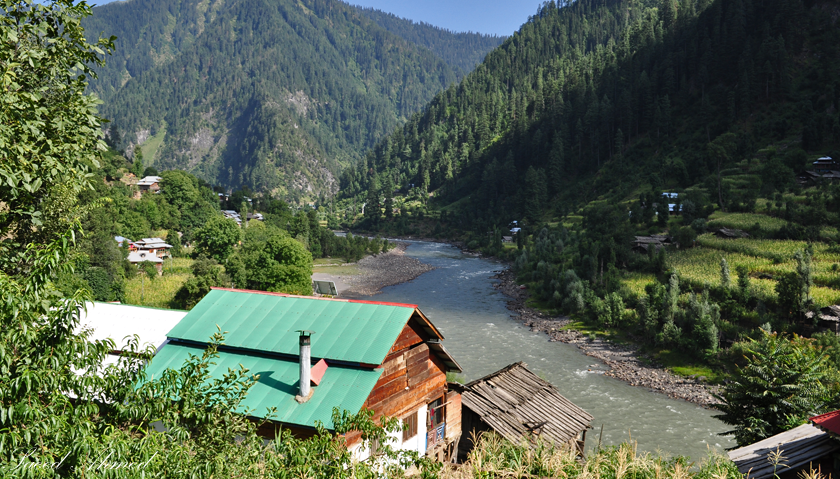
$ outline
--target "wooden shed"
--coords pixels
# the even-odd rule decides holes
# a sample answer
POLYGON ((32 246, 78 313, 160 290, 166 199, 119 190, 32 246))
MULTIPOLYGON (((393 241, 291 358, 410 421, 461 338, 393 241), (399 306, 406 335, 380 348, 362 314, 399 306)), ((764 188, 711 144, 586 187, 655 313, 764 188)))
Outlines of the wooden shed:
POLYGON ((652 248, 656 251, 672 243, 671 238, 665 235, 652 235, 650 236, 635 236, 631 246, 633 250, 642 253, 647 253, 652 248))
POLYGON ((462 409, 461 419, 462 423, 460 443, 458 449, 459 460, 464 460, 473 447, 473 437, 490 430, 515 443, 525 441, 535 445, 537 437, 559 446, 567 444, 576 447, 579 455, 583 456, 586 429, 590 429, 591 415, 562 396, 553 385, 537 376, 522 362, 517 362, 487 376, 464 385, 450 384, 450 389, 461 393, 462 409))

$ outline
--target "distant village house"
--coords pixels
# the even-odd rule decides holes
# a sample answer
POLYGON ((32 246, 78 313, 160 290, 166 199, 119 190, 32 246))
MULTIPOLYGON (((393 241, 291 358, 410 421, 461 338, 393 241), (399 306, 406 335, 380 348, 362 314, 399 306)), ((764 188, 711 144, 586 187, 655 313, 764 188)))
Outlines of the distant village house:
POLYGON ((141 193, 149 192, 150 191, 156 193, 160 191, 160 183, 162 179, 160 176, 147 176, 137 182, 136 185, 138 189, 141 193))

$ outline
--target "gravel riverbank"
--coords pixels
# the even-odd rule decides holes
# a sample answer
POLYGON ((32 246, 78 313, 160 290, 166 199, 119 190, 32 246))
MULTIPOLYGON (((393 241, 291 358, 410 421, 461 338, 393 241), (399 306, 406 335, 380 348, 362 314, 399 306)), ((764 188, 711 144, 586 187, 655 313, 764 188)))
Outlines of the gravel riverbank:
POLYGON ((370 296, 380 293, 382 288, 410 281, 428 271, 435 269, 433 266, 423 263, 416 259, 405 255, 405 250, 409 247, 409 243, 395 242, 393 248, 386 253, 365 257, 356 264, 359 269, 359 274, 342 278, 349 285, 348 289, 340 293, 338 297, 351 297, 370 296))
POLYGON ((719 386, 711 386, 695 378, 686 378, 675 375, 659 365, 651 358, 640 353, 637 347, 630 345, 617 345, 601 339, 591 340, 575 330, 563 329, 571 320, 564 316, 554 317, 525 306, 525 302, 528 297, 527 291, 516 284, 515 277, 512 271, 506 270, 494 276, 502 281, 494 286, 509 297, 508 308, 516 314, 513 318, 530 327, 532 331, 542 331, 549 335, 551 341, 557 341, 575 345, 587 355, 603 362, 608 368, 604 374, 640 387, 665 394, 672 398, 685 400, 707 408, 716 401, 711 394, 719 391, 719 386))

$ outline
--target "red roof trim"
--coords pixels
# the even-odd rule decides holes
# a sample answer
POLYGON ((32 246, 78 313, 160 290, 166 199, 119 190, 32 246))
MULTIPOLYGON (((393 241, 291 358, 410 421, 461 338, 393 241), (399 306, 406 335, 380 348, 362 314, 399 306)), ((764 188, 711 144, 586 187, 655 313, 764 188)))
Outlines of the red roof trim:
POLYGON ((836 410, 831 412, 816 416, 810 418, 810 421, 817 427, 822 430, 836 435, 840 435, 840 410, 836 410))
POLYGON ((241 292, 246 293, 285 297, 325 301, 330 301, 345 302, 367 304, 403 307, 417 309, 418 305, 402 303, 382 302, 359 300, 351 299, 329 298, 295 295, 285 293, 240 289, 217 287, 211 287, 212 290, 217 290, 233 292, 241 292))

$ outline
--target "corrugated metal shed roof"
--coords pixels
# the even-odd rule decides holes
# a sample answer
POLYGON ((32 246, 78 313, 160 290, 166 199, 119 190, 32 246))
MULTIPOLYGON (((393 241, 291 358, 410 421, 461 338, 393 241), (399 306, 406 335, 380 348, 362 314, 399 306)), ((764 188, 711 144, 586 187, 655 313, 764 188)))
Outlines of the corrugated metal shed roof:
POLYGON ((840 436, 840 410, 836 410, 831 412, 816 416, 810 418, 810 421, 818 428, 835 436, 835 437, 840 436))
POLYGON ((149 343, 157 349, 166 341, 168 331, 187 315, 187 311, 152 308, 130 305, 95 302, 87 302, 86 311, 82 311, 77 332, 84 328, 93 329, 91 340, 113 339, 117 349, 121 349, 126 343, 124 338, 135 334, 139 336, 141 347, 149 343))
POLYGON ((300 297, 244 291, 213 289, 169 332, 168 337, 205 343, 217 330, 217 326, 226 332, 225 345, 245 349, 292 355, 298 355, 298 330, 310 330, 316 333, 312 336, 311 351, 312 357, 367 364, 381 364, 404 327, 416 310, 415 305, 406 305, 300 297))
MULTIPOLYGON (((259 355, 221 350, 208 372, 213 379, 222 378, 229 368, 238 369, 240 364, 261 378, 251 388, 241 406, 243 411, 250 408, 252 416, 265 417, 268 408, 276 407, 276 415, 270 419, 284 423, 314 427, 316 421, 320 421, 330 430, 333 426, 331 418, 334 407, 354 413, 358 413, 381 375, 382 369, 357 368, 331 365, 327 368, 318 386, 313 387, 313 394, 307 402, 300 404, 294 398, 298 392, 299 362, 259 355)), ((201 356, 204 348, 174 343, 168 343, 154 358, 146 368, 147 378, 152 379, 159 377, 166 368, 179 369, 190 354, 201 356)))
POLYGON ((806 424, 754 443, 728 452, 728 457, 734 462, 741 473, 748 474, 750 479, 762 479, 774 477, 777 472, 793 470, 829 454, 840 448, 840 443, 832 439, 828 433, 822 431, 810 424, 806 424), (782 457, 781 461, 777 467, 768 459, 775 453, 781 453, 782 457))
POLYGON ((463 386, 462 405, 475 413, 486 423, 502 436, 511 441, 517 443, 524 439, 528 440, 533 436, 540 436, 561 445, 576 438, 577 434, 587 429, 593 417, 588 413, 565 398, 549 383, 528 370, 524 363, 518 362, 488 376, 471 382, 463 386))

